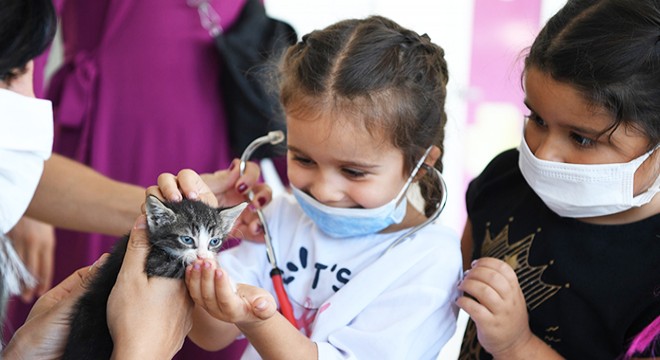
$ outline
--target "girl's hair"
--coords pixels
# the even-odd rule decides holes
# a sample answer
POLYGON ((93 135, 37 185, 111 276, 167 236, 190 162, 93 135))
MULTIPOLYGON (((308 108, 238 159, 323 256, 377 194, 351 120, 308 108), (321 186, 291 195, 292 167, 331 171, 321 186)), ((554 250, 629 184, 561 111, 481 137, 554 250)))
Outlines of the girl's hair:
MULTIPOLYGON (((630 359, 637 355, 650 351, 653 352, 654 344, 660 342, 660 316, 659 316, 634 338, 625 356, 626 359, 630 359)), ((655 356, 660 354, 651 353, 650 355, 655 356)))
POLYGON ((629 125, 643 132, 649 139, 649 151, 658 144, 660 137, 660 0, 569 0, 565 6, 549 20, 534 42, 525 63, 525 68, 534 67, 550 75, 554 80, 574 86, 591 105, 606 108, 615 119, 610 129, 623 125, 629 125))
MULTIPOLYGON (((304 36, 301 41, 287 50, 280 64, 280 100, 286 113, 310 117, 329 112, 348 115, 342 118, 359 119, 370 134, 383 136, 404 154, 404 172, 409 172, 430 145, 437 145, 443 152, 444 128, 446 122, 445 103, 448 72, 443 49, 431 42, 428 36, 415 33, 384 17, 374 16, 360 20, 354 19, 342 21, 321 30, 314 31, 304 36)), ((432 186, 432 177, 427 176, 420 184, 425 198, 427 215, 433 212, 441 193, 437 186, 432 186)), ((438 160, 436 167, 442 171, 442 161, 438 160)))
POLYGON ((9 82, 15 77, 19 75, 28 62, 43 52, 53 39, 56 30, 57 20, 51 0, 0 0, 0 81, 9 82))

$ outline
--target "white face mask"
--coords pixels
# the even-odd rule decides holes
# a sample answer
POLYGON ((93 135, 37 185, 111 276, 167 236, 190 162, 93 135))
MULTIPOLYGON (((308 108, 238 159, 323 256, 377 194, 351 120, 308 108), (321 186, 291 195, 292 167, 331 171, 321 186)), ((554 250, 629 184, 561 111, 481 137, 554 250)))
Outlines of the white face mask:
POLYGON ((0 119, 0 234, 4 234, 13 228, 28 207, 40 179, 43 170, 44 162, 51 154, 53 138, 53 123, 52 106, 50 101, 27 97, 5 89, 0 89, 0 108, 2 112, 0 119))
POLYGON ((538 159, 531 151, 523 138, 519 150, 519 167, 524 178, 534 191, 552 211, 563 217, 578 218, 610 215, 647 204, 660 190, 660 176, 648 190, 641 194, 633 197, 634 175, 641 164, 652 154, 655 149, 627 163, 601 164, 574 164, 555 162, 538 159))

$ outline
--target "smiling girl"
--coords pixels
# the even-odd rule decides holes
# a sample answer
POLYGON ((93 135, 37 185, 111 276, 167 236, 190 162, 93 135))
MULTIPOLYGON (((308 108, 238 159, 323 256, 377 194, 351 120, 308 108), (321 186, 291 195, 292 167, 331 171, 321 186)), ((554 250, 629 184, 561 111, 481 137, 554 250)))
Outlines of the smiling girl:
POLYGON ((264 210, 278 261, 284 266, 283 279, 296 315, 295 327, 279 314, 264 320, 247 311, 243 300, 233 292, 230 281, 255 285, 274 293, 269 275, 270 269, 264 245, 246 242, 220 256, 220 269, 211 261, 198 262, 189 269, 186 278, 191 295, 198 306, 190 338, 206 349, 222 348, 241 332, 252 343, 243 358, 301 359, 434 359, 455 330, 457 310, 454 301, 458 295, 455 285, 462 273, 458 238, 445 226, 435 223, 423 227, 406 240, 396 244, 411 228, 423 224, 436 210, 442 196, 438 178, 446 118, 444 106, 448 76, 443 50, 428 39, 383 17, 371 17, 363 20, 346 20, 307 35, 285 54, 281 67, 281 101, 287 118, 288 178, 294 193, 275 198, 264 210), (426 203, 423 209, 417 209, 405 198, 411 183, 418 183, 426 203))

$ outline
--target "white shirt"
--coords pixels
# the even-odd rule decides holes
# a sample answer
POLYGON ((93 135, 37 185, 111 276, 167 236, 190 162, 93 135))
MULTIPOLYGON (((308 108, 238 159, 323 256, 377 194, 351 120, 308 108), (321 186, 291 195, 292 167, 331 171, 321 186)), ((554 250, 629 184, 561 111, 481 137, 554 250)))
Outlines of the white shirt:
MULTIPOLYGON (((291 195, 286 194, 274 199, 264 210, 279 267, 284 271, 282 277, 297 320, 299 329, 318 345, 319 359, 435 359, 442 347, 454 333, 457 313, 454 301, 458 295, 456 285, 462 274, 459 236, 440 224, 432 224, 418 231, 414 236, 384 254, 389 245, 406 231, 371 235, 357 238, 341 239, 328 237, 306 216, 291 195)), ((244 242, 239 246, 220 253, 220 264, 236 283, 245 283, 261 287, 275 294, 269 275, 270 269, 264 244, 244 242)), ((260 359, 255 350, 249 346, 242 359, 260 359)))
POLYGON ((50 157, 53 141, 53 124, 52 107, 50 101, 27 97, 5 89, 0 89, 0 233, 4 234, 13 228, 27 208, 37 186, 43 170, 43 161, 50 157))

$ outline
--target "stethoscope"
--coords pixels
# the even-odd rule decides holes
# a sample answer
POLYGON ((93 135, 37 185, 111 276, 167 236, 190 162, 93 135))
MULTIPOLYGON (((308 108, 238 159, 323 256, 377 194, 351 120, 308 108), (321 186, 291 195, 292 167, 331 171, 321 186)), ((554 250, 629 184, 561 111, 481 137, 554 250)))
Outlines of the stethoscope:
MULTIPOLYGON (((267 257, 271 267, 270 275, 278 301, 280 305, 280 313, 295 326, 297 325, 292 306, 290 301, 286 293, 282 279, 282 275, 283 271, 278 267, 267 223, 261 210, 257 209, 257 215, 263 226, 267 257)), ((445 207, 447 199, 447 190, 446 185, 441 173, 438 169, 427 165, 420 161, 415 167, 414 172, 417 172, 422 166, 429 172, 435 174, 440 184, 442 192, 442 197, 436 205, 436 209, 432 215, 423 222, 411 228, 406 232, 400 236, 388 247, 384 253, 386 253, 404 241, 411 238, 416 232, 435 221, 439 216, 445 207)), ((285 138, 284 133, 278 130, 269 132, 267 135, 260 137, 252 141, 243 152, 240 158, 239 170, 241 176, 243 175, 248 161, 252 154, 260 147, 267 144, 275 145, 281 143, 285 138)), ((253 193, 251 190, 248 194, 249 199, 253 200, 253 193)), ((427 155, 430 149, 427 149, 424 158, 427 155)))
MULTIPOLYGON (((270 275, 278 301, 280 305, 280 311, 284 317, 296 327, 298 326, 294 315, 293 308, 286 293, 282 279, 282 275, 283 271, 278 267, 267 223, 261 209, 257 209, 257 215, 263 227, 264 237, 266 247, 267 257, 271 267, 270 275)), ((240 175, 243 175, 248 161, 251 156, 260 146, 268 144, 275 145, 281 143, 285 137, 283 131, 270 131, 267 135, 254 139, 246 148, 241 155, 239 167, 240 175)), ((253 200, 253 193, 251 190, 248 194, 249 199, 253 200)))

